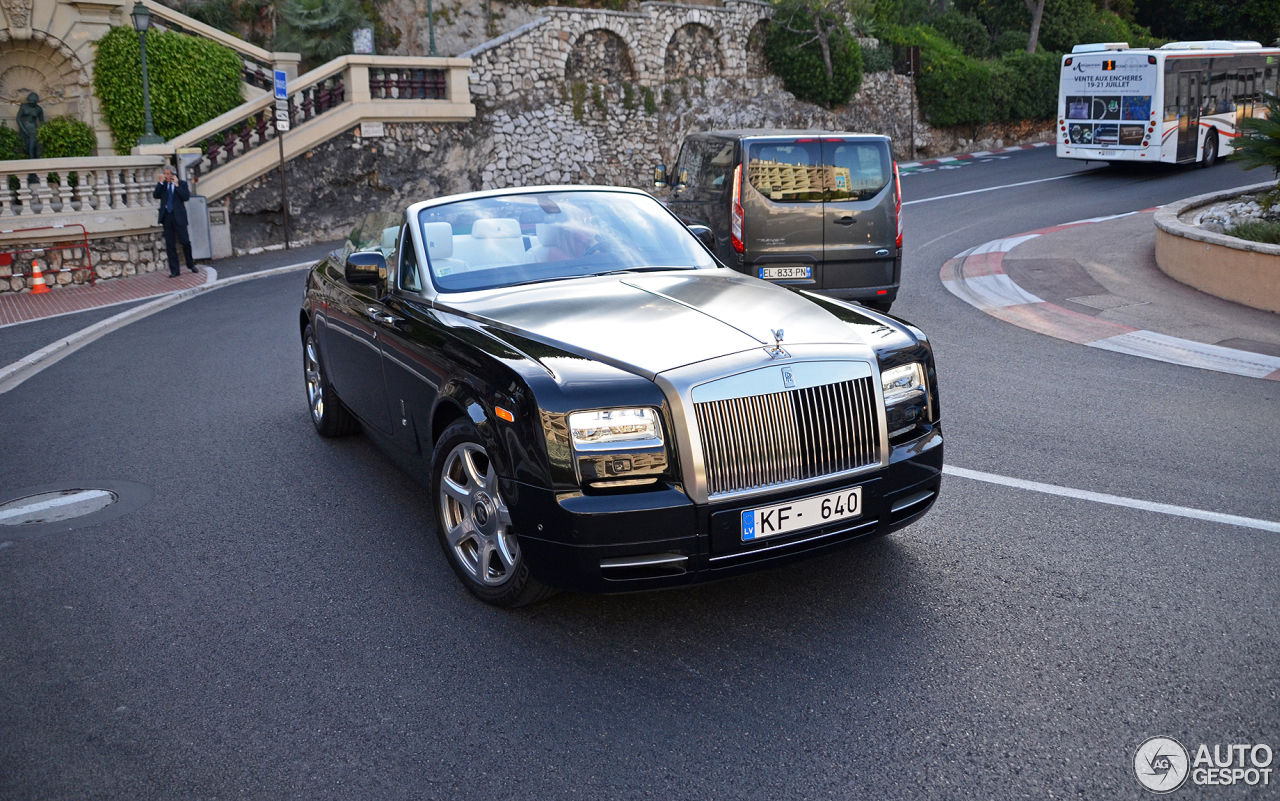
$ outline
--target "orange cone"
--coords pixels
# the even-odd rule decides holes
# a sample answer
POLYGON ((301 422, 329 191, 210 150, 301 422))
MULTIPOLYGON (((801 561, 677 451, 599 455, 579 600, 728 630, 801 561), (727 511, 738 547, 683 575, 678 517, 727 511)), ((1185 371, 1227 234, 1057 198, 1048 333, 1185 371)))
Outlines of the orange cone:
POLYGON ((31 294, 39 294, 51 292, 46 283, 41 271, 38 265, 38 261, 33 259, 32 265, 31 294))

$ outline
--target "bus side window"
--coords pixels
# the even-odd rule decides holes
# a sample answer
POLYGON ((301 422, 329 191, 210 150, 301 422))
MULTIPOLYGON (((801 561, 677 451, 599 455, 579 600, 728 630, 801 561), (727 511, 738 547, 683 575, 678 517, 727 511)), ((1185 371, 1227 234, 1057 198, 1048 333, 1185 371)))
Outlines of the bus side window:
POLYGON ((1175 121, 1178 117, 1178 72, 1173 67, 1174 61, 1169 61, 1166 66, 1165 79, 1165 102, 1164 121, 1175 121))

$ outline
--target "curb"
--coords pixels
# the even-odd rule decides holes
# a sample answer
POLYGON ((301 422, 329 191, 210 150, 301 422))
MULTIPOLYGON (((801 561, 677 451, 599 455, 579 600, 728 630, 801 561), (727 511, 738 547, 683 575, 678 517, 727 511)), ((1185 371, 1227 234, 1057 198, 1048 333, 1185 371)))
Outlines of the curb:
POLYGON ((1179 221, 1178 217, 1187 210, 1207 205, 1251 192, 1276 187, 1275 182, 1269 181, 1261 183, 1200 195, 1175 202, 1160 208, 1155 215, 1155 224, 1160 230, 1184 238, 1238 250, 1254 252, 1270 255, 1280 255, 1280 245, 1275 245, 1245 240, 1209 231, 1205 231, 1179 221))
POLYGON ((993 317, 1031 331, 1078 344, 1179 365, 1249 377, 1280 381, 1280 358, 1165 335, 1086 315, 1045 301, 1017 285, 1005 271, 1002 263, 1007 254, 1023 243, 1040 236, 1069 228, 1112 220, 1156 210, 1145 209, 1123 214, 1081 220, 1028 232, 1015 236, 991 241, 961 253, 944 263, 939 274, 944 287, 958 298, 993 317))
POLYGON ((304 262, 241 275, 225 279, 216 279, 216 274, 203 285, 166 294, 73 333, 0 369, 0 394, 6 393, 53 364, 107 334, 145 317, 208 292, 236 284, 310 267, 315 262, 304 262))
POLYGON ((952 156, 941 157, 934 159, 902 163, 898 164, 899 170, 916 169, 936 165, 970 160, 1005 153, 1049 146, 1054 144, 1052 141, 1028 144, 952 156))

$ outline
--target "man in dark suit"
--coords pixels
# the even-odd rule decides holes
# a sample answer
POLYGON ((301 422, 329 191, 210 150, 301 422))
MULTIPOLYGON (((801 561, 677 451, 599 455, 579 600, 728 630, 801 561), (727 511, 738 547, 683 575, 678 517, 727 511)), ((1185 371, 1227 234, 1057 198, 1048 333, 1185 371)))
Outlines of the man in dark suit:
POLYGON ((186 181, 178 181, 171 167, 165 166, 160 180, 153 193, 153 197, 160 200, 159 221, 163 229, 171 278, 180 275, 180 266, 176 244, 181 243, 188 268, 194 273, 199 272, 194 265, 188 227, 188 218, 184 203, 190 198, 190 192, 186 181))

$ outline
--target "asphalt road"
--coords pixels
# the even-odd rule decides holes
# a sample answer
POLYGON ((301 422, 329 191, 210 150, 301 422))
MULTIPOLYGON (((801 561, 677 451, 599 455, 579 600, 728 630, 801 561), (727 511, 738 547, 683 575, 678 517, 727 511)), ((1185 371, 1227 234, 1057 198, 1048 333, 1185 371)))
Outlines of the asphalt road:
MULTIPOLYGON (((691 590, 609 597, 564 594, 529 609, 501 612, 474 601, 455 580, 433 536, 428 491, 361 437, 326 442, 312 432, 303 396, 296 318, 301 272, 229 287, 150 316, 89 345, 0 398, 0 490, 97 478, 150 484, 155 498, 132 515, 70 532, 0 542, 0 798, 487 798, 1145 798, 1131 770, 1135 748, 1150 735, 1171 735, 1185 744, 1263 742, 1280 751, 1277 534, 948 478, 935 511, 901 534, 832 557, 691 590)), ((983 241, 1073 219, 1136 210, 1202 192, 1266 179, 1225 164, 1210 170, 1116 170, 1059 162, 1045 149, 902 179, 908 201, 1080 172, 1072 178, 908 205, 904 290, 894 310, 930 333, 938 356, 949 464, 1020 478, 1258 518, 1280 520, 1279 386, 1076 346, 1004 324, 954 299, 937 280, 942 261, 983 241)), ((1278 790, 1187 786, 1175 798, 1272 798, 1278 790)))

